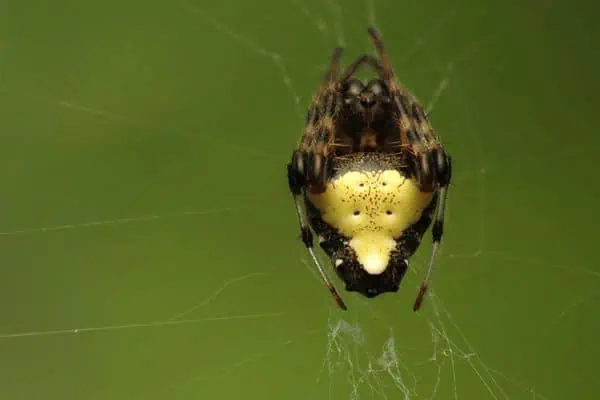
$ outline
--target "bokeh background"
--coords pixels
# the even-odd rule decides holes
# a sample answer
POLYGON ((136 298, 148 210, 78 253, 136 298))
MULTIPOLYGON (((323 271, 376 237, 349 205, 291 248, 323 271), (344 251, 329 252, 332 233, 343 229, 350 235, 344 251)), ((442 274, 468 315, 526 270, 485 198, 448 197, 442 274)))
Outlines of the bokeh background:
POLYGON ((304 0, 214 1, 76 1, 2 0, 0 10, 0 399, 596 399, 600 394, 599 328, 600 268, 597 258, 598 221, 596 163, 598 157, 597 112, 599 105, 598 6, 581 2, 381 1, 304 0), (445 239, 431 294, 420 313, 410 311, 431 248, 427 240, 414 258, 400 292, 369 301, 345 292, 349 312, 340 312, 315 276, 299 239, 295 213, 286 188, 285 164, 302 130, 302 116, 335 45, 346 45, 345 63, 372 49, 365 30, 370 23, 381 29, 400 78, 432 112, 431 117, 455 163, 445 239))

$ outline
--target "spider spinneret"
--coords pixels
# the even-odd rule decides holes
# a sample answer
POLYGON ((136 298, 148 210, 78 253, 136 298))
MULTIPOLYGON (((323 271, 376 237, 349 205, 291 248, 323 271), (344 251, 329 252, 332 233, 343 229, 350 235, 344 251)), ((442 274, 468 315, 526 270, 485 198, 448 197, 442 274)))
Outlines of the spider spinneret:
POLYGON ((397 80, 381 37, 373 28, 368 28, 380 59, 367 55, 360 56, 339 75, 339 67, 342 50, 335 48, 330 66, 309 108, 304 133, 287 167, 289 188, 294 198, 303 241, 324 282, 342 309, 347 309, 339 293, 329 279, 314 251, 313 230, 317 235, 320 246, 331 259, 337 274, 345 282, 347 291, 356 291, 371 298, 386 292, 396 292, 408 267, 408 260, 418 248, 424 234, 432 223, 433 246, 428 268, 413 307, 416 312, 420 307, 429 283, 442 236, 447 192, 451 177, 451 159, 442 146, 421 105, 397 80), (378 77, 365 83, 353 77, 363 64, 371 65, 378 77))

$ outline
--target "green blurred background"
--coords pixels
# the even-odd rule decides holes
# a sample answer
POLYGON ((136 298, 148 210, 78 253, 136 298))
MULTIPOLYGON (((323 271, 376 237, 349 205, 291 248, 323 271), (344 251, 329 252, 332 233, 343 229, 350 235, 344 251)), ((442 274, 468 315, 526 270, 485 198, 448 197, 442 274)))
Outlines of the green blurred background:
POLYGON ((0 399, 597 399, 600 393, 599 307, 600 271, 596 251, 598 216, 595 160, 598 156, 597 113, 599 102, 598 6, 563 2, 397 1, 288 0, 232 1, 76 1, 2 0, 0 12, 0 399), (428 239, 417 254, 400 292, 368 301, 345 292, 350 311, 342 313, 313 274, 299 239, 295 213, 287 191, 284 166, 302 130, 303 113, 336 43, 346 43, 345 63, 372 49, 364 28, 372 22, 382 31, 400 79, 426 104, 433 104, 432 120, 456 163, 445 240, 431 294, 420 314, 410 310, 430 249, 428 239))

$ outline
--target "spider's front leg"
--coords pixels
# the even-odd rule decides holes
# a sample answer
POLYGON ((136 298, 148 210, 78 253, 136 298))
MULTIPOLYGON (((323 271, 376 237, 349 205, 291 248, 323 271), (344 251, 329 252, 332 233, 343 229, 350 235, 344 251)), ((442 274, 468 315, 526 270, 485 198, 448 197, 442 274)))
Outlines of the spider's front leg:
POLYGON ((291 162, 299 176, 302 180, 307 190, 318 193, 325 190, 326 183, 331 174, 329 159, 332 151, 336 128, 335 117, 340 102, 336 84, 332 82, 330 86, 316 96, 308 112, 306 125, 303 136, 297 150, 293 153, 291 162))
POLYGON ((449 185, 451 176, 451 161, 449 156, 441 145, 432 128, 428 120, 422 107, 416 102, 408 105, 408 99, 400 94, 394 96, 400 100, 396 101, 401 104, 400 121, 401 132, 405 132, 406 138, 411 154, 412 169, 420 186, 423 191, 431 192, 449 185))
POLYGON ((292 155, 291 166, 298 181, 308 190, 314 192, 321 192, 325 190, 325 185, 330 173, 328 159, 331 145, 334 141, 335 129, 335 117, 341 100, 338 88, 340 84, 337 80, 342 52, 342 48, 335 48, 332 55, 330 65, 324 77, 308 111, 303 135, 297 149, 292 155))

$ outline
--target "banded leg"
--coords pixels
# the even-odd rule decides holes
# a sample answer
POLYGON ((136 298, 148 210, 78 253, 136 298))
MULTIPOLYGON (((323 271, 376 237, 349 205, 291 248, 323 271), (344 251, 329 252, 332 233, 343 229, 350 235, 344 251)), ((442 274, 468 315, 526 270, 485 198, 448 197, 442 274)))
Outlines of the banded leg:
POLYGON ((301 204, 302 193, 304 185, 304 178, 295 167, 294 160, 299 153, 295 151, 292 160, 288 166, 288 184, 293 197, 300 226, 302 240, 306 248, 310 255, 312 260, 318 271, 322 280, 331 293, 339 307, 345 311, 347 308, 341 296, 333 284, 326 275, 325 270, 315 253, 313 245, 313 234, 306 220, 301 204))
POLYGON ((382 78, 389 82, 394 81, 395 77, 391 61, 387 52, 384 45, 383 39, 379 33, 374 27, 369 27, 368 32, 371 37, 376 48, 376 50, 380 58, 382 67, 382 78))
POLYGON ((341 101, 338 87, 337 78, 342 50, 338 47, 333 53, 330 67, 323 79, 307 115, 306 125, 299 145, 295 161, 295 167, 304 177, 304 187, 312 192, 324 192, 329 170, 328 160, 331 147, 335 141, 335 129, 336 125, 335 116, 341 101))
POLYGON ((383 39, 379 33, 373 28, 369 28, 369 33, 371 36, 380 59, 382 72, 380 74, 382 78, 388 87, 395 107, 401 145, 410 147, 412 152, 419 157, 422 157, 424 152, 436 147, 440 147, 440 144, 422 108, 410 93, 398 82, 389 57, 384 45, 383 39))
POLYGON ((369 28, 369 33, 372 38, 381 62, 382 71, 381 75, 389 89, 396 108, 400 140, 400 145, 408 147, 411 151, 412 170, 421 190, 427 192, 432 192, 439 189, 439 198, 435 218, 432 229, 433 245, 427 271, 412 309, 416 311, 420 308, 430 282, 443 234, 444 217, 448 188, 451 177, 451 160, 442 147, 430 125, 424 110, 410 94, 397 82, 390 58, 385 48, 383 40, 379 33, 373 28, 369 28))
POLYGON ((306 190, 315 192, 324 191, 329 172, 328 163, 329 144, 334 142, 335 126, 335 111, 339 101, 336 82, 342 50, 339 48, 334 50, 329 70, 325 75, 312 105, 309 109, 304 134, 299 145, 287 167, 289 188, 292 194, 301 231, 302 240, 322 280, 329 290, 340 308, 346 310, 347 308, 339 293, 327 276, 324 268, 315 253, 313 245, 313 235, 301 206, 302 196, 306 190))
MULTIPOLYGON (((444 163, 445 169, 438 168, 440 189, 439 190, 439 198, 435 217, 432 228, 432 239, 433 241, 432 250, 426 274, 421 284, 417 297, 413 306, 413 311, 419 310, 421 306, 434 270, 435 263, 443 235, 446 204, 448 189, 451 179, 451 158, 444 153, 444 163)), ((441 167, 438 163, 437 168, 441 167)))
POLYGON ((343 83, 353 76, 356 72, 363 64, 367 64, 373 68, 380 77, 384 77, 384 71, 378 60, 373 57, 369 55, 363 55, 357 59, 351 64, 347 67, 345 71, 341 75, 339 81, 343 83))

